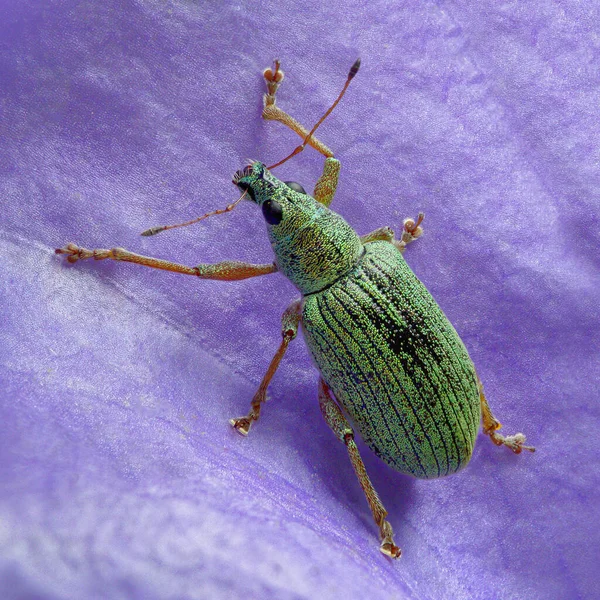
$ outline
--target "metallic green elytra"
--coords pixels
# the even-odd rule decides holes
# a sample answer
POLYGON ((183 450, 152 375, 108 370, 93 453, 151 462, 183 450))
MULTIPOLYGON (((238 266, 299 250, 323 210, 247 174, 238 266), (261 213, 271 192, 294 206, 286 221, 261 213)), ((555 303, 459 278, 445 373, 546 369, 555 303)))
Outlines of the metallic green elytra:
POLYGON ((481 420, 484 432, 497 445, 505 445, 516 453, 534 448, 524 445, 525 436, 520 433, 506 437, 496 432, 501 426, 491 412, 475 370, 462 341, 433 298, 407 265, 402 254, 406 246, 421 235, 422 213, 417 221, 405 220, 400 240, 388 226, 360 237, 341 216, 329 209, 336 190, 341 165, 330 149, 314 137, 314 132, 340 100, 360 65, 359 59, 352 67, 340 96, 310 132, 276 105, 275 94, 284 77, 278 61, 263 73, 267 86, 262 118, 278 121, 302 137, 303 141, 287 158, 268 168, 256 161, 234 174, 233 182, 244 192, 238 201, 185 223, 151 228, 141 234, 149 236, 232 210, 246 196, 261 208, 275 257, 275 263, 255 264, 233 261, 188 266, 136 254, 122 248, 88 250, 71 243, 55 251, 72 263, 87 259, 111 259, 213 280, 232 281, 280 272, 296 286, 302 296, 285 310, 281 322, 281 342, 251 402, 249 414, 229 421, 244 436, 259 418, 269 384, 291 342, 301 325, 309 351, 321 375, 318 388, 319 406, 327 424, 345 447, 379 530, 381 552, 395 559, 401 555, 384 507, 369 478, 354 439, 353 423, 369 447, 395 470, 421 478, 435 478, 457 472, 469 462, 481 420), (310 197, 298 183, 280 181, 269 172, 310 145, 325 156, 324 169, 310 197))
POLYGON ((268 201, 281 207, 282 219, 276 224, 266 223, 278 270, 287 276, 303 295, 301 323, 305 339, 315 363, 336 399, 343 407, 369 447, 388 464, 401 472, 422 478, 434 478, 457 472, 469 462, 481 418, 479 389, 473 364, 457 333, 428 291, 411 271, 398 248, 388 241, 377 240, 365 244, 343 218, 308 195, 297 193, 274 176, 258 161, 236 182, 240 189, 248 190, 253 201, 261 206, 268 201))

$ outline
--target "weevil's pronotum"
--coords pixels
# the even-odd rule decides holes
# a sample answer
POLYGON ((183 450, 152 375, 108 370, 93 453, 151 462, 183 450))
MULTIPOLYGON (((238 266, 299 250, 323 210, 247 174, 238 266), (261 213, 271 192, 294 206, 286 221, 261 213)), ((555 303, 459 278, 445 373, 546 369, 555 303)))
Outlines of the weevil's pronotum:
MULTIPOLYGON (((329 209, 337 186, 340 164, 330 149, 313 136, 316 129, 339 101, 361 64, 358 60, 353 66, 340 96, 310 132, 277 106, 275 96, 284 76, 278 62, 264 73, 267 87, 262 118, 281 122, 304 139, 288 159, 310 145, 325 156, 324 169, 310 197, 298 183, 280 181, 272 175, 269 168, 256 161, 236 173, 233 181, 245 196, 261 208, 275 257, 273 264, 252 264, 230 261, 191 267, 135 254, 121 248, 88 250, 71 243, 55 252, 66 255, 70 262, 89 258, 124 261, 209 279, 233 281, 280 271, 296 286, 302 296, 285 310, 282 319, 282 339, 245 417, 230 420, 237 431, 246 436, 253 422, 258 420, 268 385, 300 325, 310 353, 321 374, 318 385, 319 406, 328 425, 345 446, 380 533, 382 553, 397 559, 400 555, 386 511, 367 474, 353 436, 355 427, 369 447, 395 470, 421 478, 434 478, 457 472, 469 462, 481 420, 484 432, 497 445, 505 445, 516 453, 534 448, 524 445, 524 434, 505 437, 498 433, 500 425, 491 412, 473 364, 462 341, 434 299, 409 268, 402 255, 407 245, 422 235, 422 214, 415 220, 405 219, 400 240, 388 226, 360 237, 341 216, 329 209)), ((187 223, 232 210, 237 202, 187 223)), ((175 226, 164 226, 145 231, 143 235, 151 235, 175 226)))

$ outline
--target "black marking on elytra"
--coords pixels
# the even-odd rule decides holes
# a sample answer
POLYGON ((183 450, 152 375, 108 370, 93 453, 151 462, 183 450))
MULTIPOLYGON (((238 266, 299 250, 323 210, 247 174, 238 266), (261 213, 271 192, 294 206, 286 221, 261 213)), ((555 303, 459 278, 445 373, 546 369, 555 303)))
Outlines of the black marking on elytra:
MULTIPOLYGON (((467 415, 472 425, 472 407, 468 400, 469 395, 460 378, 453 369, 454 378, 446 369, 442 369, 456 402, 449 402, 465 444, 472 447, 472 435, 465 433, 465 425, 470 429, 469 425, 461 415, 467 415), (457 382, 460 389, 457 389, 457 382)), ((431 356, 434 362, 441 365, 447 357, 436 340, 436 334, 422 322, 413 324, 420 331, 422 340, 427 348, 426 356, 431 356)), ((385 278, 388 286, 397 285, 395 281, 378 265, 371 261, 371 265, 385 278)), ((455 428, 448 426, 456 446, 455 428)), ((457 446, 459 465, 463 462, 463 457, 457 446)), ((393 295, 390 299, 399 310, 398 305, 393 300, 403 301, 393 295)), ((394 267, 384 260, 379 261, 389 269, 394 267)), ((414 274, 410 271, 414 279, 413 284, 418 284, 422 286, 414 274)), ((427 372, 431 369, 425 364, 422 368, 427 372)), ((442 403, 442 408, 448 422, 448 417, 442 403)), ((411 301, 409 297, 405 296, 405 300, 411 301)), ((449 363, 450 368, 454 360, 449 363)), ((460 363, 460 357, 456 358, 460 363)), ((441 310, 436 306, 437 310, 441 310)))
MULTIPOLYGON (((421 333, 421 340, 426 341, 423 345, 427 347, 426 357, 433 357, 428 361, 423 361, 417 347, 413 347, 413 353, 420 363, 420 367, 427 376, 430 381, 434 384, 429 374, 435 371, 431 368, 434 364, 443 365, 444 354, 441 350, 435 334, 424 322, 418 323, 421 333)), ((440 368, 441 371, 455 400, 449 402, 454 418, 463 438, 462 447, 471 445, 470 441, 471 437, 465 432, 464 423, 457 411, 459 407, 463 412, 468 398, 461 384, 457 390, 453 376, 446 368, 440 368)), ((440 405, 446 421, 448 431, 451 435, 457 452, 457 468, 461 466, 467 457, 463 457, 456 440, 456 427, 450 422, 445 405, 442 401, 440 405)), ((373 265, 386 279, 389 285, 393 286, 394 282, 378 265, 373 265)), ((395 300, 400 300, 397 296, 390 299, 393 305, 395 300)), ((440 384, 436 383, 437 393, 440 393, 440 384)), ((405 298, 404 305, 409 298, 405 298)))
MULTIPOLYGON (((370 378, 362 372, 361 366, 351 360, 353 356, 323 311, 321 304, 323 297, 319 297, 316 303, 316 307, 323 322, 329 329, 334 337, 342 347, 346 356, 346 369, 336 356, 335 358, 342 367, 341 372, 346 373, 348 365, 355 364, 355 369, 361 373, 366 383, 372 398, 378 397, 371 385, 370 378)), ((427 477, 427 472, 423 466, 419 455, 403 422, 399 422, 411 447, 414 459, 417 462, 422 474, 427 477)), ((397 447, 398 446, 386 420, 382 407, 378 405, 377 408, 382 421, 386 424, 386 428, 390 434, 390 438, 397 447)), ((358 412, 356 416, 356 420, 360 427, 360 422, 375 421, 372 417, 374 415, 373 406, 369 405, 366 412, 370 413, 369 419, 361 418, 358 412)), ((365 438, 365 442, 375 450, 376 448, 371 440, 365 438)), ((356 391, 357 397, 361 396, 359 389, 354 385, 356 391)), ((323 337, 327 346, 327 340, 322 332, 318 334, 323 337)), ((393 463, 388 455, 386 461, 393 465, 393 463)), ((333 314, 328 306, 329 317, 333 317, 333 314)), ((404 453, 399 449, 401 457, 405 457, 404 453)), ((405 463, 404 468, 410 468, 409 464, 405 463)), ((419 473, 413 472, 417 477, 419 473)), ((378 454, 383 457, 383 452, 378 454)))
MULTIPOLYGON (((363 355, 368 361, 379 382, 380 387, 386 394, 389 405, 394 411, 399 422, 401 422, 415 454, 418 458, 418 453, 412 441, 412 436, 408 433, 404 424, 402 416, 398 411, 397 407, 389 393, 388 389, 371 357, 366 351, 363 355)), ((326 294, 322 299, 331 316, 336 322, 338 327, 344 330, 349 339, 352 339, 353 335, 342 322, 338 320, 327 301, 331 296, 326 294)), ((435 451, 431 442, 421 422, 415 412, 415 418, 429 442, 433 454, 435 455, 435 451)), ((347 305, 337 299, 338 309, 346 311, 349 316, 351 316, 347 305)), ((386 426, 397 448, 399 448, 392 431, 386 421, 386 426)), ((419 462, 424 474, 427 478, 428 474, 424 468, 419 456, 419 462)), ((385 414, 381 406, 381 402, 378 402, 383 419, 385 420, 385 414)), ((373 399, 378 396, 371 391, 373 399)))
MULTIPOLYGON (((438 421, 434 416, 426 394, 422 393, 418 380, 419 369, 424 380, 428 380, 431 387, 436 390, 426 371, 422 368, 411 344, 407 342, 404 346, 404 352, 394 354, 399 363, 406 377, 411 380, 421 400, 422 407, 427 410, 431 421, 437 431, 446 456, 446 466, 449 470, 450 462, 450 454, 438 421), (406 357, 412 356, 411 361, 406 357)), ((385 311, 385 299, 383 302, 381 296, 377 297, 370 294, 368 290, 359 287, 369 298, 369 302, 358 304, 357 309, 359 314, 363 313, 369 320, 383 340, 388 342, 388 347, 394 352, 386 337, 391 323, 384 319, 373 310, 373 302, 385 311)), ((382 360, 386 360, 378 344, 373 344, 374 350, 380 354, 382 360)), ((392 370, 392 374, 399 387, 402 387, 395 370, 392 370)), ((415 411, 411 398, 406 395, 406 400, 415 411)), ((435 453, 439 474, 441 476, 441 467, 435 453)), ((354 291, 348 298, 358 298, 358 294, 354 291)), ((361 278, 356 278, 353 282, 356 286, 361 278)), ((459 459, 459 454, 457 449, 457 462, 459 459)), ((384 291, 378 288, 378 292, 384 291)))
MULTIPOLYGON (((448 380, 459 407, 461 415, 468 415, 468 423, 466 423, 470 430, 478 430, 480 416, 473 413, 473 406, 469 401, 470 394, 472 391, 465 387, 464 379, 453 369, 454 378, 448 373, 448 380), (456 386, 457 382, 460 390, 456 386)), ((458 353, 455 343, 454 336, 458 337, 455 332, 445 331, 441 329, 437 332, 442 334, 444 339, 451 347, 456 360, 450 361, 450 365, 457 364, 461 365, 462 371, 467 377, 467 379, 474 377, 474 367, 472 374, 466 371, 464 365, 465 358, 468 359, 468 352, 463 348, 465 355, 461 357, 458 353)), ((438 345, 431 344, 429 348, 429 353, 435 358, 437 363, 441 364, 443 360, 448 358, 446 350, 442 350, 438 345)), ((472 435, 466 435, 464 429, 462 421, 457 413, 454 404, 451 403, 454 412, 459 423, 465 440, 472 447, 472 435)), ((411 270, 412 280, 413 287, 423 287, 421 283, 411 270)), ((442 311, 430 295, 429 300, 432 310, 442 311)), ((384 260, 380 260, 382 264, 389 268, 393 267, 384 260)), ((374 265, 375 268, 380 270, 389 280, 393 284, 387 275, 380 269, 378 265, 374 265)), ((405 300, 410 301, 409 292, 405 296, 405 300)), ((446 323, 451 326, 446 318, 446 323)), ((432 334, 435 339, 435 333, 432 334)), ((423 324, 420 326, 424 329, 423 324)))
MULTIPOLYGON (((405 329, 408 335, 404 345, 404 355, 397 356, 405 369, 411 369, 413 376, 407 370, 407 374, 419 390, 418 380, 421 379, 428 384, 431 391, 429 401, 425 403, 430 413, 429 406, 438 408, 443 416, 446 432, 453 432, 455 424, 451 422, 445 408, 444 403, 440 401, 443 393, 443 385, 434 375, 435 371, 430 363, 422 360, 423 355, 428 356, 432 348, 431 339, 427 334, 427 328, 423 328, 421 323, 417 324, 412 320, 413 312, 404 309, 405 329), (405 358, 406 354, 412 358, 409 365, 405 358), (427 352, 423 353, 423 348, 427 348, 427 352), (415 332, 411 336, 411 330, 415 332), (416 332, 419 331, 418 339, 416 332)), ((388 316, 392 319, 403 310, 395 303, 398 299, 397 286, 393 287, 384 285, 380 280, 376 281, 371 280, 372 285, 376 284, 381 295, 374 300, 382 311, 388 311, 388 316)), ((452 465, 451 454, 446 443, 447 436, 442 434, 439 421, 435 419, 436 426, 444 445, 446 456, 448 474, 452 465)), ((462 463, 461 453, 454 435, 452 435, 455 451, 456 465, 452 468, 457 469, 462 463)), ((374 273, 366 273, 368 280, 374 273)))
MULTIPOLYGON (((338 290, 346 295, 345 302, 340 299, 340 303, 357 326, 364 317, 365 313, 369 312, 368 307, 373 297, 369 294, 365 294, 367 297, 367 301, 359 304, 356 300, 357 296, 351 294, 342 288, 338 290), (353 303, 356 307, 356 311, 350 308, 353 303)), ((428 442, 438 470, 438 477, 441 476, 441 469, 437 454, 437 451, 424 426, 414 405, 406 395, 395 370, 390 370, 398 388, 399 392, 403 394, 404 400, 403 404, 410 407, 415 419, 428 442)), ((437 430, 446 454, 446 463, 449 464, 448 453, 444 440, 438 425, 418 386, 414 385, 417 392, 422 400, 421 404, 425 407, 434 426, 437 430)), ((398 356, 397 358, 401 364, 403 370, 408 378, 413 379, 409 376, 412 369, 408 364, 408 361, 398 356)), ((369 341, 369 346, 373 352, 378 354, 383 362, 385 358, 376 342, 369 341)), ((400 418, 397 406, 390 394, 388 394, 389 403, 400 418)), ((385 328, 385 324, 379 318, 375 317, 378 332, 385 328)), ((371 317, 368 322, 373 325, 373 321, 371 317)), ((369 353, 365 352, 365 356, 369 357, 370 361, 369 353)), ((381 384, 385 389, 385 382, 381 384)))
MULTIPOLYGON (((451 453, 446 442, 447 432, 452 430, 452 424, 449 420, 442 403, 437 400, 441 394, 441 387, 439 383, 434 381, 430 375, 430 369, 421 361, 417 346, 414 339, 411 335, 411 329, 409 320, 402 323, 401 311, 393 303, 395 290, 372 278, 365 265, 363 269, 362 277, 356 277, 352 283, 369 296, 370 302, 358 306, 359 311, 366 316, 377 332, 395 355, 401 365, 406 377, 410 379, 422 400, 422 405, 426 409, 437 432, 446 457, 446 475, 449 473, 455 459, 456 464, 455 469, 461 464, 461 454, 453 435, 453 440, 456 452, 455 457, 451 457, 451 453), (433 407, 440 408, 444 419, 446 432, 442 431, 441 424, 433 413, 433 407), (419 382, 421 380, 428 383, 433 395, 426 394, 419 382), (369 288, 363 287, 367 282, 376 287, 378 293, 374 295, 369 293, 369 288), (401 352, 394 351, 397 345, 401 346, 401 352), (382 313, 386 314, 387 319, 383 317, 382 313), (376 311, 375 306, 382 312, 376 311), (389 310, 392 305, 394 310, 389 310)), ((359 297, 354 290, 350 297, 359 297)), ((436 455, 436 460, 441 476, 441 469, 436 455)), ((375 348, 379 351, 377 344, 375 348)), ((393 374, 396 379, 395 370, 393 374)))

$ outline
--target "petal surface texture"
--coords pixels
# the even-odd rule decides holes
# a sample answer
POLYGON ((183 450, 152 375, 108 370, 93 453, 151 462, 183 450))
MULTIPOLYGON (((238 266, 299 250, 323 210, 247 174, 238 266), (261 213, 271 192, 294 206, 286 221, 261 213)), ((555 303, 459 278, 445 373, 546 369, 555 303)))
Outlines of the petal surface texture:
MULTIPOLYGON (((600 551, 599 382, 599 119, 598 3, 462 1, 279 2, 44 2, 0 0, 0 434, 0 598, 256 599, 565 600, 594 597, 600 551), (334 208, 362 235, 385 225, 401 231, 403 219, 425 212, 424 235, 407 249, 405 257, 454 324, 475 362, 493 410, 508 434, 524 431, 537 453, 517 456, 479 436, 471 464, 456 477, 420 482, 393 472, 361 445, 366 466, 389 514, 403 557, 396 563, 379 554, 376 528, 344 449, 320 417, 316 374, 299 335, 276 374, 260 419, 246 439, 234 433, 227 420, 243 415, 280 341, 280 315, 298 294, 279 273, 233 283, 205 281, 111 261, 68 263, 53 251, 71 241, 87 248, 117 247, 190 265, 231 259, 267 264, 272 258, 261 211, 250 202, 191 227, 140 238, 147 228, 184 221, 232 203, 239 196, 230 179, 251 158, 273 164, 291 152, 300 140, 278 123, 262 122, 263 70, 278 57, 286 74, 276 102, 310 129, 336 97, 358 55, 363 63, 343 100, 317 133, 343 163, 334 208)), ((310 192, 322 169, 322 157, 310 148, 275 171, 279 178, 301 182, 310 192)))

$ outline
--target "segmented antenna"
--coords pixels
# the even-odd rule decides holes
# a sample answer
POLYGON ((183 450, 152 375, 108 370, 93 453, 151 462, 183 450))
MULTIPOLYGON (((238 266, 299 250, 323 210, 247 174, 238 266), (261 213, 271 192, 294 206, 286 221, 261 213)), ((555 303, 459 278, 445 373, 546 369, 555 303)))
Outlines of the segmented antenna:
MULTIPOLYGON (((291 154, 282 160, 267 168, 270 170, 281 165, 294 156, 302 152, 315 132, 318 128, 334 109, 343 97, 351 81, 357 73, 360 67, 361 61, 359 57, 352 66, 342 90, 331 106, 314 126, 305 138, 302 144, 295 149, 291 154)), ((211 216, 223 214, 232 211, 237 205, 246 195, 248 191, 245 191, 235 202, 228 205, 223 209, 214 210, 194 219, 178 224, 153 227, 142 232, 141 235, 146 237, 153 236, 167 230, 186 226, 194 224, 211 216)), ((280 81, 284 73, 278 71, 279 65, 278 61, 276 61, 275 79, 281 73, 280 81)), ((242 171, 235 174, 237 175, 243 176, 242 171)))
POLYGON ((194 224, 211 216, 222 214, 232 211, 247 194, 247 189, 236 201, 228 205, 223 209, 214 210, 192 220, 178 224, 153 227, 142 232, 141 235, 146 237, 155 235, 163 231, 186 226, 194 224))
POLYGON ((340 93, 329 109, 325 113, 308 134, 301 145, 295 148, 293 152, 285 158, 271 166, 268 167, 269 171, 281 165, 304 150, 308 142, 318 128, 334 109, 343 97, 351 82, 354 77, 358 72, 362 60, 359 57, 352 66, 350 70, 346 81, 340 93))

